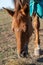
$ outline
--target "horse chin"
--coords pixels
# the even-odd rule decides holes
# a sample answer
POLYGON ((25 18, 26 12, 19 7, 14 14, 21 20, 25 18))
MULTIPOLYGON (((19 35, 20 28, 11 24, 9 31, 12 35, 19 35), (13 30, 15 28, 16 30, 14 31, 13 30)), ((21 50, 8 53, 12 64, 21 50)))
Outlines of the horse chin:
POLYGON ((27 58, 28 56, 24 51, 22 54, 18 55, 18 58, 27 58))
POLYGON ((28 44, 26 42, 21 52, 21 57, 23 57, 27 58, 28 56, 28 44))
POLYGON ((27 54, 24 50, 22 53, 22 57, 23 57, 27 58, 28 56, 28 52, 27 54))
POLYGON ((28 53, 27 53, 24 51, 21 52, 23 53, 17 54, 18 56, 18 58, 27 58, 28 57, 28 53))

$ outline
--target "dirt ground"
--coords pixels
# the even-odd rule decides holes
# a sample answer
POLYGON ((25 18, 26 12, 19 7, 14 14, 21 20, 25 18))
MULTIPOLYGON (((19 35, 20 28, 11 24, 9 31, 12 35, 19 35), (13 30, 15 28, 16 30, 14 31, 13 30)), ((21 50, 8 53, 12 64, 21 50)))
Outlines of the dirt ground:
POLYGON ((28 48, 29 46, 29 54, 28 58, 22 58, 18 59, 16 49, 16 43, 15 34, 12 32, 11 27, 12 18, 7 12, 3 10, 3 12, 1 9, 0 14, 0 65, 43 65, 43 19, 40 19, 40 29, 39 33, 40 37, 40 43, 41 51, 41 55, 38 57, 34 57, 33 51, 34 47, 34 43, 33 38, 34 40, 34 33, 32 36, 30 40, 29 44, 28 48))

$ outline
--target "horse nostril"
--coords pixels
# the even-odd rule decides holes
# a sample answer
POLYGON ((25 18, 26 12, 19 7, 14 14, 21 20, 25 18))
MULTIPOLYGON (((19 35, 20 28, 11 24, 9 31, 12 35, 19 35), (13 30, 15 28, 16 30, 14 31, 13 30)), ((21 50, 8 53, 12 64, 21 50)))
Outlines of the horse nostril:
POLYGON ((13 33, 14 32, 14 28, 12 28, 13 33))

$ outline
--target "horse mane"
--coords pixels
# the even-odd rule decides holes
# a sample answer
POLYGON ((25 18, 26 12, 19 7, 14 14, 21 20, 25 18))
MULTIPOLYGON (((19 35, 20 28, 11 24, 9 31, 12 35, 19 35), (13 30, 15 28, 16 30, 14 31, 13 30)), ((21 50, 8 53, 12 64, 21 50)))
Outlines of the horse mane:
POLYGON ((27 16, 29 12, 29 5, 26 3, 23 8, 24 10, 24 12, 27 16))
POLYGON ((29 7, 27 3, 17 12, 15 11, 14 17, 15 16, 17 21, 20 22, 21 20, 25 20, 23 19, 28 16, 29 11, 29 7))

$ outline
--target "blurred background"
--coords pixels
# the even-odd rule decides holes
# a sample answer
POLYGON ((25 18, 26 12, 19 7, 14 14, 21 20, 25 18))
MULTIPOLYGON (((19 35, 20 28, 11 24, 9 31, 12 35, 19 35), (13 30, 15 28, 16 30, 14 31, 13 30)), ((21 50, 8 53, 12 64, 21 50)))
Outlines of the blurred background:
POLYGON ((9 8, 13 9, 14 7, 14 5, 13 0, 0 0, 0 9, 2 9, 2 7, 9 8))

